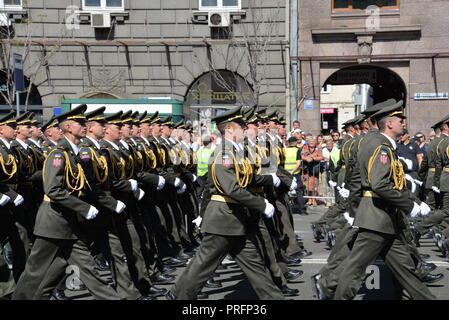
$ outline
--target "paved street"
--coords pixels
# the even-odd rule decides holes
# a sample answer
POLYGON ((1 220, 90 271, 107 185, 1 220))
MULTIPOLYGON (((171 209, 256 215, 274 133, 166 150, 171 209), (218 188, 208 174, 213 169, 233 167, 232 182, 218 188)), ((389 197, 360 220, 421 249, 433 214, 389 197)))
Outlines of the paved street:
MULTIPOLYGON (((289 287, 298 289, 300 292, 299 296, 288 298, 296 300, 313 300, 315 299, 311 284, 310 277, 314 274, 324 265, 329 254, 329 250, 324 242, 316 243, 313 237, 310 227, 310 222, 318 219, 324 211, 325 207, 318 207, 314 208, 309 208, 309 215, 294 215, 295 227, 296 231, 303 239, 306 248, 314 253, 311 256, 303 260, 300 266, 293 268, 303 270, 304 274, 293 283, 289 283, 289 287)), ((249 283, 237 265, 231 261, 226 261, 226 269, 216 271, 220 276, 215 278, 223 283, 223 287, 216 289, 204 289, 209 295, 209 300, 249 300, 257 298, 249 283)), ((421 239, 421 245, 420 252, 430 254, 431 258, 427 261, 437 264, 438 268, 432 273, 443 273, 446 277, 439 282, 429 285, 431 292, 439 299, 446 299, 449 295, 449 264, 442 256, 434 244, 433 239, 421 239)), ((391 274, 382 262, 378 260, 377 264, 380 271, 380 289, 374 289, 368 290, 364 286, 360 291, 356 299, 359 300, 374 300, 378 299, 385 300, 395 299, 394 288, 393 290, 391 274)), ((92 298, 87 291, 72 292, 67 290, 66 294, 74 299, 90 300, 92 298)), ((172 285, 159 285, 157 286, 169 289, 172 285)), ((109 278, 109 273, 105 272, 104 276, 109 278)), ((180 268, 177 274, 182 272, 184 268, 180 268)))

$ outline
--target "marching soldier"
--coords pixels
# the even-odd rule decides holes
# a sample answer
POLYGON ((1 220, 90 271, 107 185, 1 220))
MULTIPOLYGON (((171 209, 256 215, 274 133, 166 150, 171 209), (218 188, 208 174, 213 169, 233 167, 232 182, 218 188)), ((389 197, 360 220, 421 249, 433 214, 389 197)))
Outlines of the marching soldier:
MULTIPOLYGON (((280 187, 280 181, 275 172, 269 175, 262 175, 262 164, 270 161, 264 158, 268 156, 261 147, 256 144, 256 139, 258 131, 255 121, 257 121, 257 116, 255 113, 256 106, 247 110, 241 112, 246 122, 247 128, 246 127, 245 153, 253 167, 254 176, 253 181, 249 190, 259 195, 264 196, 264 188, 280 187)), ((261 246, 264 260, 266 264, 269 268, 274 282, 281 290, 284 296, 297 296, 299 291, 296 289, 289 288, 287 282, 295 279, 302 275, 302 271, 291 269, 290 270, 284 262, 278 262, 276 257, 281 255, 281 253, 276 254, 277 247, 274 246, 272 237, 267 228, 265 219, 261 219, 260 214, 254 211, 250 211, 252 220, 254 218, 254 223, 258 228, 256 232, 258 239, 263 242, 261 246)))
POLYGON ((59 127, 58 117, 54 116, 40 128, 44 135, 44 139, 41 145, 42 150, 45 157, 47 157, 50 152, 58 143, 63 137, 62 131, 59 127))
POLYGON ((227 254, 231 254, 248 278, 257 295, 261 299, 283 299, 282 293, 272 280, 269 271, 265 266, 261 256, 256 248, 257 241, 254 232, 254 228, 248 215, 248 209, 270 216, 274 215, 274 207, 263 197, 253 194, 246 189, 253 176, 247 159, 237 160, 238 152, 242 151, 237 143, 243 140, 243 122, 239 106, 212 119, 217 123, 218 129, 223 136, 222 144, 218 146, 213 156, 214 161, 209 167, 209 174, 211 182, 211 198, 202 223, 202 231, 205 235, 196 254, 171 290, 167 295, 167 299, 196 299, 199 291, 210 277, 227 254))
POLYGON ((158 177, 158 186, 154 186, 144 185, 145 195, 140 204, 143 223, 147 232, 148 239, 149 251, 147 264, 151 273, 150 278, 154 284, 160 284, 171 283, 176 278, 170 273, 176 270, 165 266, 162 261, 161 250, 158 245, 158 238, 160 243, 165 243, 170 241, 166 233, 166 229, 161 219, 163 220, 162 210, 159 204, 159 194, 164 194, 166 181, 158 169, 158 158, 157 151, 149 140, 151 136, 151 126, 150 122, 158 116, 158 112, 147 118, 145 111, 144 114, 137 120, 139 125, 139 130, 134 130, 135 137, 131 140, 135 140, 136 152, 140 153, 142 159, 140 168, 143 172, 147 172, 158 177))
MULTIPOLYGON (((165 186, 165 180, 160 176, 150 170, 147 157, 134 144, 131 139, 132 131, 132 127, 134 127, 134 134, 139 135, 140 129, 136 130, 140 123, 137 113, 129 117, 124 113, 122 122, 120 147, 125 159, 132 159, 134 163, 134 175, 137 182, 144 192, 143 198, 138 202, 137 207, 131 214, 132 220, 140 238, 140 242, 135 245, 137 250, 139 246, 142 253, 151 282, 160 283, 166 283, 167 281, 174 280, 174 276, 164 275, 159 274, 163 268, 157 264, 158 255, 153 245, 150 245, 150 241, 153 237, 150 226, 144 222, 149 220, 145 217, 149 214, 149 208, 143 204, 152 205, 150 200, 151 194, 165 186)), ((153 286, 150 290, 154 292, 159 289, 153 286)), ((160 289, 159 295, 167 293, 160 289)))
POLYGON ((401 108, 394 105, 378 111, 374 116, 377 121, 382 138, 380 142, 372 145, 369 152, 359 153, 360 169, 363 195, 353 224, 359 227, 358 234, 351 252, 345 262, 345 267, 340 277, 335 295, 335 299, 353 299, 359 288, 367 266, 372 263, 379 255, 383 258, 397 280, 413 299, 433 299, 434 297, 420 279, 415 270, 415 265, 409 252, 403 233, 406 221, 404 213, 414 216, 420 213, 422 209, 411 197, 405 186, 405 175, 401 162, 395 154, 396 140, 402 133, 405 126, 404 121, 405 117, 401 108))
POLYGON ((11 146, 14 150, 18 161, 17 176, 17 192, 24 197, 24 201, 22 205, 17 207, 14 214, 17 220, 18 225, 22 240, 26 246, 27 255, 29 253, 33 239, 33 230, 35 218, 38 208, 33 196, 33 181, 39 182, 42 177, 40 168, 36 168, 37 159, 34 159, 35 155, 31 150, 26 142, 31 135, 31 126, 30 113, 26 112, 17 119, 17 132, 16 139, 11 142, 11 146))
POLYGON ((447 143, 449 131, 449 114, 432 126, 438 135, 434 138, 430 144, 423 162, 424 162, 423 167, 428 169, 424 185, 425 189, 426 201, 432 210, 431 214, 416 222, 414 232, 415 241, 419 246, 419 238, 424 234, 428 232, 431 227, 438 226, 448 215, 447 208, 449 207, 443 205, 443 195, 440 189, 440 185, 443 180, 439 178, 442 176, 443 166, 444 149, 443 145, 447 143))
POLYGON ((84 138, 86 133, 86 119, 84 115, 87 106, 83 105, 57 117, 64 135, 57 147, 52 150, 45 161, 43 179, 45 196, 37 215, 34 230, 35 239, 25 270, 18 283, 13 299, 40 299, 41 289, 55 287, 63 276, 67 262, 74 266, 74 270, 94 297, 98 299, 120 299, 117 293, 99 275, 94 268, 95 262, 89 251, 85 235, 80 227, 80 221, 95 219, 98 213, 98 209, 90 203, 98 199, 98 195, 92 190, 89 180, 83 168, 78 146, 80 139, 84 138))

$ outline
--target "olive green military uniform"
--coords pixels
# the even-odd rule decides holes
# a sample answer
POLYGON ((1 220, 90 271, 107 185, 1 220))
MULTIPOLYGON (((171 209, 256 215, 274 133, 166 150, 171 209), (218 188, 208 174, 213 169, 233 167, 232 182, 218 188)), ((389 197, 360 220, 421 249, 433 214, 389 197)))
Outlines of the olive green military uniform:
MULTIPOLYGON (((117 206, 117 202, 114 198, 110 197, 112 207, 108 208, 104 206, 98 208, 100 211, 97 217, 92 221, 88 221, 82 226, 86 229, 95 245, 96 249, 100 251, 108 262, 118 295, 123 299, 134 300, 141 296, 133 282, 128 268, 126 255, 119 237, 119 233, 116 227, 115 221, 116 215, 125 215, 126 213, 116 213, 113 205, 117 206)), ((113 176, 110 173, 107 160, 103 154, 99 142, 87 136, 80 145, 80 150, 81 156, 85 165, 89 165, 94 184, 103 191, 105 195, 111 195, 111 188, 113 176)), ((121 219, 121 217, 116 218, 121 219)))
POLYGON ((67 263, 75 266, 81 280, 96 299, 120 299, 116 292, 103 280, 95 269, 95 263, 88 249, 88 239, 80 227, 80 221, 86 218, 91 206, 87 201, 98 198, 88 186, 88 181, 82 168, 81 161, 70 145, 67 139, 62 139, 56 148, 49 154, 44 166, 44 172, 43 176, 45 197, 38 211, 34 232, 36 238, 24 272, 18 283, 13 299, 40 299, 41 288, 55 287, 64 275, 64 270, 67 263), (69 173, 66 176, 66 169, 69 173))
POLYGON ((372 263, 379 255, 383 258, 399 283, 414 299, 430 299, 435 298, 420 280, 415 271, 415 266, 407 247, 402 231, 405 227, 405 218, 403 212, 412 212, 413 204, 408 190, 404 188, 405 181, 403 169, 400 165, 391 142, 385 137, 372 152, 359 153, 360 170, 363 194, 355 219, 354 225, 359 227, 358 235, 351 252, 344 264, 344 269, 340 277, 335 295, 335 299, 353 299, 359 289, 367 266, 372 263), (393 166, 393 175, 389 172, 393 166))
MULTIPOLYGON (((211 198, 202 222, 201 230, 205 235, 196 254, 171 290, 178 299, 196 299, 197 294, 218 266, 228 253, 232 255, 237 263, 248 278, 253 288, 260 299, 283 299, 282 291, 273 283, 269 270, 264 264, 262 257, 257 248, 257 241, 254 231, 256 227, 252 222, 248 210, 261 213, 265 211, 266 206, 265 199, 246 190, 252 178, 249 161, 238 160, 238 150, 229 140, 224 139, 222 143, 215 151, 213 157, 213 163, 209 165, 209 171, 211 198)), ((241 121, 240 106, 225 113, 214 119, 217 123, 228 121, 241 121)))
MULTIPOLYGON (((274 245, 274 240, 266 225, 265 219, 261 219, 259 212, 252 212, 250 211, 253 218, 257 224, 258 228, 256 231, 257 238, 261 241, 262 254, 266 264, 270 270, 273 281, 279 288, 281 288, 287 285, 287 281, 284 275, 285 272, 288 272, 288 268, 284 262, 278 262, 276 251, 274 245)), ((270 188, 273 187, 273 181, 271 176, 260 176, 261 168, 261 164, 257 160, 258 154, 261 160, 263 156, 260 148, 252 142, 248 140, 246 147, 246 153, 248 158, 253 165, 253 170, 255 174, 253 180, 254 180, 249 191, 253 192, 262 196, 264 196, 264 187, 270 188)))
POLYGON ((114 230, 120 240, 125 256, 121 258, 127 263, 131 278, 141 294, 146 295, 151 286, 151 282, 147 276, 147 271, 143 255, 140 244, 140 238, 139 233, 136 229, 132 215, 135 217, 138 215, 136 202, 139 195, 139 189, 134 192, 128 179, 134 179, 134 161, 128 152, 121 151, 126 147, 117 143, 104 140, 100 141, 102 153, 106 158, 110 169, 111 181, 111 195, 116 199, 121 201, 127 205, 125 212, 119 215, 113 215, 114 230))
POLYGON ((430 228, 437 226, 444 220, 447 214, 444 210, 443 203, 442 204, 443 197, 443 193, 437 193, 432 190, 432 186, 439 186, 441 180, 440 178, 443 172, 441 156, 443 155, 443 145, 448 139, 446 135, 442 134, 441 136, 435 137, 429 145, 427 152, 427 162, 428 170, 425 185, 426 202, 432 210, 430 214, 418 220, 415 225, 415 229, 421 235, 422 235, 428 232, 430 228), (439 172, 436 172, 437 164, 439 172))
POLYGON ((18 164, 17 158, 13 148, 8 148, 2 140, 0 140, 0 155, 2 164, 0 172, 0 192, 10 197, 10 201, 0 208, 0 237, 2 241, 8 240, 14 256, 12 269, 14 278, 17 281, 24 270, 30 244, 26 241, 29 241, 26 230, 24 226, 24 212, 16 207, 13 202, 18 196, 17 188, 18 164), (20 213, 21 215, 16 216, 15 213, 20 213))

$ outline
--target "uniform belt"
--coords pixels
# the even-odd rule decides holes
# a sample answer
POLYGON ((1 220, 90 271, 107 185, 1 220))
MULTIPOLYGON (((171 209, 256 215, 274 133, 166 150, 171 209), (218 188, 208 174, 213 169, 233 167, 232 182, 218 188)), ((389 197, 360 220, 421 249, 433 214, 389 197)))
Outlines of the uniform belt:
POLYGON ((263 193, 264 191, 264 187, 262 186, 258 187, 252 187, 248 189, 251 191, 257 193, 263 193))
POLYGON ((106 195, 111 196, 111 191, 104 191, 106 195))
POLYGON ((238 202, 227 196, 217 195, 212 195, 211 198, 211 200, 222 202, 238 204, 238 202))
POLYGON ((371 191, 363 191, 363 196, 365 197, 380 198, 378 195, 371 191))
POLYGON ((16 190, 18 186, 17 184, 7 184, 8 187, 14 190, 16 190))
POLYGON ((18 182, 18 185, 32 185, 32 182, 30 181, 26 181, 28 182, 18 182))
POLYGON ((429 168, 428 170, 431 172, 435 172, 436 170, 436 168, 429 168))
POLYGON ((44 195, 43 200, 44 201, 50 202, 54 202, 54 200, 53 200, 46 195, 44 195))
POLYGON ((443 168, 443 171, 448 172, 449 172, 449 168, 445 168, 447 167, 443 168))

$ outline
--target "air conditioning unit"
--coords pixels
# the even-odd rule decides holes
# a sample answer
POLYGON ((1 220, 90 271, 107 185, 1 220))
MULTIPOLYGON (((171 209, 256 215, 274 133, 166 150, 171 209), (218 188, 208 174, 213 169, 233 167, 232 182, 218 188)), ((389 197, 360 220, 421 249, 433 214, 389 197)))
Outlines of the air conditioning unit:
POLYGON ((110 13, 106 12, 102 12, 104 13, 91 13, 91 26, 94 28, 110 28, 111 26, 111 20, 110 13))
POLYGON ((209 12, 208 17, 208 25, 211 27, 229 27, 231 23, 231 21, 230 12, 222 11, 224 12, 209 12))

